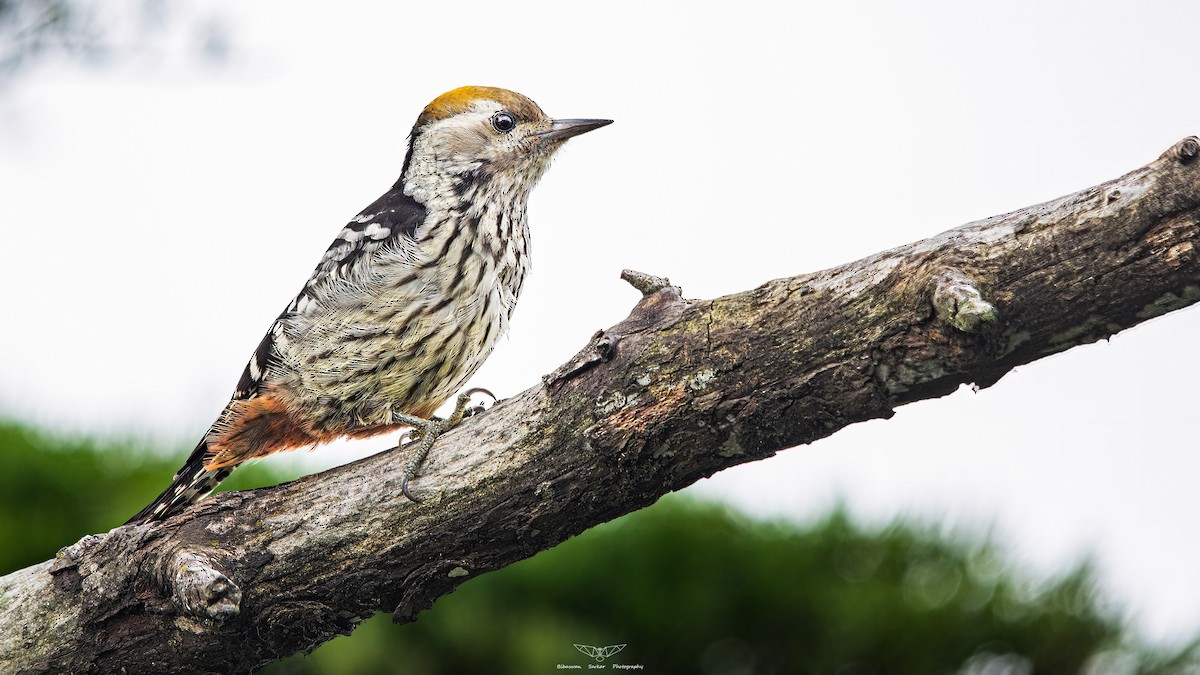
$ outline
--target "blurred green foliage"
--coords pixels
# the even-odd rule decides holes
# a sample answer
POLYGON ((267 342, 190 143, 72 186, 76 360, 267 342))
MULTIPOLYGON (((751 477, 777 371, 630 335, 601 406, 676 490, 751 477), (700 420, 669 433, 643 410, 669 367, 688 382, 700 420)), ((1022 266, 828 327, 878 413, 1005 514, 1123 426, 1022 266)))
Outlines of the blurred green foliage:
MULTIPOLYGON (((133 444, 103 443, 84 438, 55 438, 16 423, 0 421, 0 575, 51 558, 59 548, 74 542, 86 534, 106 531, 123 523, 164 489, 186 457, 185 449, 168 457, 156 456, 133 444)), ((223 485, 222 489, 243 489, 277 483, 279 478, 264 466, 248 465, 223 485)))
MULTIPOLYGON (((1036 582, 1013 570, 993 544, 942 535, 930 529, 899 523, 877 531, 856 525, 839 509, 812 525, 751 520, 721 507, 676 497, 588 532, 528 560, 469 581, 410 624, 396 627, 385 614, 365 622, 352 636, 335 639, 309 655, 298 655, 263 670, 274 675, 341 673, 391 674, 560 672, 560 665, 600 665, 573 645, 626 645, 602 664, 642 664, 642 672, 741 675, 765 673, 879 674, 892 673, 959 673, 975 675, 1039 673, 1200 673, 1200 651, 1194 646, 1174 652, 1137 644, 1099 594, 1086 565, 1053 580, 1036 582)), ((14 423, 0 423, 0 574, 53 557, 56 550, 85 534, 114 528, 164 488, 184 453, 167 460, 118 444, 52 438, 14 423)), ((276 477, 262 466, 239 469, 229 488, 268 484, 276 477)))

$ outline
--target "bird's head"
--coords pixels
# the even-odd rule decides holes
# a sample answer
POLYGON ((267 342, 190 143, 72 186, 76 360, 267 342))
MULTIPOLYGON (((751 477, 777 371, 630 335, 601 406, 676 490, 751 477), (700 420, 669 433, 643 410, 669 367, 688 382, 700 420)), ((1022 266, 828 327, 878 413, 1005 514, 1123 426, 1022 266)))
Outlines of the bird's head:
MULTIPOLYGON (((611 119, 552 119, 532 100, 516 92, 493 87, 467 86, 452 90, 438 97, 423 109, 412 130, 403 178, 408 189, 419 194, 432 181, 450 179, 461 182, 465 176, 472 183, 500 180, 529 189, 541 177, 555 151, 569 138, 609 124, 611 119)), ((412 194, 419 199, 424 195, 412 194)))

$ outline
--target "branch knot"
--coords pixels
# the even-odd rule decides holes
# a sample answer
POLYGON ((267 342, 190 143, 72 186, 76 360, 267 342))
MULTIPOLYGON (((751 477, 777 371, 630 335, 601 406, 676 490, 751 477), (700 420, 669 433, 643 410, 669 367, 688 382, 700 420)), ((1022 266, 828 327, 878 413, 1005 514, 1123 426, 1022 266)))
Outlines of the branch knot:
POLYGON ((220 624, 240 614, 241 590, 225 573, 218 569, 212 555, 201 549, 182 547, 164 558, 160 573, 160 581, 181 611, 196 618, 220 624))
POLYGON ((1177 144, 1174 149, 1176 157, 1184 164, 1191 163, 1200 153, 1200 138, 1195 136, 1191 136, 1184 139, 1177 144))
POLYGON ((984 324, 994 322, 997 317, 997 310, 992 304, 986 301, 972 279, 958 269, 948 268, 935 278, 935 285, 932 301, 937 314, 944 322, 965 333, 978 333, 984 324))

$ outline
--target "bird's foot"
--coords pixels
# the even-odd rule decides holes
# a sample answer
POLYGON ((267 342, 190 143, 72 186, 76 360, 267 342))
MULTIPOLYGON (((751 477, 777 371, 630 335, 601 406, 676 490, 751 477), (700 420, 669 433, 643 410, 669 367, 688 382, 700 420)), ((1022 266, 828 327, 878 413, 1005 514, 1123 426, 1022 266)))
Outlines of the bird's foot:
POLYGON ((490 391, 482 388, 473 388, 462 393, 457 397, 454 412, 445 419, 434 417, 427 419, 393 411, 393 416, 396 422, 413 427, 401 434, 400 445, 415 443, 419 444, 415 453, 406 466, 403 474, 401 486, 402 493, 413 502, 421 501, 409 491, 409 484, 439 436, 459 425, 463 419, 483 412, 485 408, 482 403, 473 406, 469 405, 472 397, 476 394, 482 394, 492 398, 494 402, 498 400, 490 391))

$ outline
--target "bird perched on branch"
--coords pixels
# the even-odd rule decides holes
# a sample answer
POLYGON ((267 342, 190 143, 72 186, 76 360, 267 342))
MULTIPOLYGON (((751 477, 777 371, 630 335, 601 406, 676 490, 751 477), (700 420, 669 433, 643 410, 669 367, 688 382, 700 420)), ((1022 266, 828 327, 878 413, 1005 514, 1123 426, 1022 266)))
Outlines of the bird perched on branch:
POLYGON ((551 119, 526 96, 499 88, 467 86, 442 94, 423 110, 412 129, 401 175, 393 187, 344 226, 304 287, 274 323, 251 356, 231 400, 176 475, 170 487, 128 522, 165 519, 208 494, 242 462, 283 450, 310 446, 342 437, 367 437, 401 428, 414 429, 421 445, 406 468, 402 490, 411 498, 407 485, 438 434, 460 421, 469 397, 460 395, 455 413, 443 421, 431 416, 479 368, 505 330, 529 268, 528 195, 547 168, 552 155, 569 138, 611 123, 602 119, 551 119))

